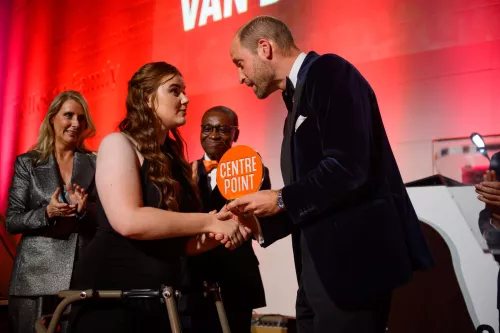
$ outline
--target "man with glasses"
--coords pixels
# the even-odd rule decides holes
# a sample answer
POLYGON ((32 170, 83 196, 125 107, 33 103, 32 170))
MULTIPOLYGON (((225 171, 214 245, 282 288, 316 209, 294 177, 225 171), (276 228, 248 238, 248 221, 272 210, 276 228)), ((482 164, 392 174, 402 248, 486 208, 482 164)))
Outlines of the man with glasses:
MULTIPOLYGON (((231 332, 246 333, 251 332, 251 321, 253 309, 265 306, 265 296, 257 258, 254 253, 251 240, 249 240, 233 251, 221 246, 197 256, 188 258, 188 269, 192 287, 201 286, 204 281, 219 284, 231 332)), ((224 106, 215 106, 206 111, 202 118, 200 139, 205 155, 193 164, 194 175, 199 187, 204 212, 218 211, 227 203, 216 185, 216 171, 219 160, 238 138, 239 133, 238 124, 238 118, 235 112, 224 106)), ((190 311, 193 331, 203 333, 221 332, 221 327, 212 296, 204 297, 200 292, 192 294, 191 298, 188 302, 190 311)), ((261 189, 271 189, 268 168, 264 169, 264 179, 261 189)))

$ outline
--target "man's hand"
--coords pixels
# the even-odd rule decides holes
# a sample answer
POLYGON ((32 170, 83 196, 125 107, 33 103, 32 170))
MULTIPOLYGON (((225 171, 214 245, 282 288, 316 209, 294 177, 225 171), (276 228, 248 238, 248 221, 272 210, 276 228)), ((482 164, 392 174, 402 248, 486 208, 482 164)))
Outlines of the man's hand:
POLYGON ((248 233, 248 238, 252 234, 256 234, 260 233, 260 227, 257 218, 252 214, 246 213, 242 213, 238 211, 230 211, 227 207, 227 205, 225 205, 220 212, 228 212, 231 214, 231 218, 238 221, 240 224, 240 228, 243 228, 246 233, 248 233))
POLYGON ((484 181, 477 185, 476 186, 476 193, 479 193, 478 199, 483 202, 486 203, 487 207, 491 209, 495 214, 500 214, 500 182, 498 182, 496 176, 495 171, 488 170, 483 177, 484 181))
POLYGON ((245 213, 250 213, 254 214, 259 217, 272 216, 277 214, 282 210, 277 206, 278 191, 274 190, 262 190, 264 191, 259 191, 234 200, 227 205, 227 209, 234 212, 245 213))

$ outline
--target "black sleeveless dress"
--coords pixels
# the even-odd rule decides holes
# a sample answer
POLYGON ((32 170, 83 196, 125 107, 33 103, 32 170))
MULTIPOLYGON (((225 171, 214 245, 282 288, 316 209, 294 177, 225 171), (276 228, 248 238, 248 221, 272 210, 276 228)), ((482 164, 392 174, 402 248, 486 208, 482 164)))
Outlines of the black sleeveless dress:
MULTIPOLYGON (((95 237, 82 254, 81 259, 77 262, 74 277, 74 289, 101 289, 113 290, 136 289, 158 289, 163 285, 177 287, 181 285, 182 263, 187 237, 156 240, 133 240, 118 234, 111 226, 105 214, 100 200, 98 200, 97 207, 98 230, 95 237)), ((160 303, 160 299, 138 300, 101 300, 86 300, 74 306, 70 319, 70 332, 89 332, 93 333, 104 332, 171 332, 165 304, 160 303)), ((158 207, 160 199, 159 191, 147 177, 149 162, 145 159, 140 171, 144 206, 158 207)), ((173 177, 179 181, 184 193, 180 202, 180 211, 187 212, 194 211, 195 194, 178 168, 174 167, 173 177)), ((164 205, 159 207, 165 209, 164 205)))

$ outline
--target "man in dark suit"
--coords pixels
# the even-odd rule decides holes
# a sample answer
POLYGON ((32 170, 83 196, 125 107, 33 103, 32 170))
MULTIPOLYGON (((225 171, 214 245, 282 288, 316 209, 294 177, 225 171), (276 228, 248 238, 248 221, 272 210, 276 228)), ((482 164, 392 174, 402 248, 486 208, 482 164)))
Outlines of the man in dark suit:
POLYGON ((276 90, 282 90, 288 113, 284 128, 281 161, 281 168, 285 186, 279 190, 261 191, 233 201, 227 207, 233 211, 253 212, 260 220, 248 224, 264 247, 291 233, 299 288, 297 297, 296 310, 298 331, 302 333, 317 332, 385 332, 392 290, 410 281, 413 270, 427 268, 433 265, 433 259, 402 180, 384 128, 374 92, 368 83, 352 64, 335 54, 302 53, 295 44, 291 32, 283 22, 268 16, 261 16, 253 19, 238 30, 232 42, 230 51, 232 59, 238 69, 240 81, 253 89, 258 99, 264 99, 276 90))
MULTIPOLYGON (((254 253, 251 238, 235 250, 229 250, 222 246, 197 256, 188 258, 189 272, 194 286, 201 286, 205 280, 210 283, 216 282, 219 284, 231 332, 249 333, 251 329, 251 322, 253 309, 265 306, 265 296, 257 258, 254 253)), ((218 211, 226 204, 226 200, 220 193, 216 183, 216 170, 219 160, 238 138, 239 133, 238 124, 238 118, 235 112, 225 106, 216 106, 206 111, 202 118, 200 140, 205 153, 204 157, 193 163, 193 168, 196 173, 204 212, 218 211)), ((190 306, 192 312, 192 324, 196 332, 202 333, 221 332, 221 326, 216 311, 215 304, 212 297, 195 297, 190 306)), ((261 189, 271 189, 268 171, 266 168, 261 189)))

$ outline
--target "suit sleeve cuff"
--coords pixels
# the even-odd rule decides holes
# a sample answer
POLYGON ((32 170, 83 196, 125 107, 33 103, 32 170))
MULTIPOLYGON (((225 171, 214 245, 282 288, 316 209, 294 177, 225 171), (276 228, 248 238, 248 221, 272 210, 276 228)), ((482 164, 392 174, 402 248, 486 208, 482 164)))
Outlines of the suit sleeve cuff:
POLYGON ((41 215, 41 216, 40 220, 43 221, 44 225, 40 227, 53 227, 55 224, 55 218, 50 219, 47 214, 47 206, 42 206, 44 207, 40 207, 37 213, 41 215))
POLYGON ((285 208, 291 217, 293 223, 298 224, 307 220, 318 213, 318 209, 315 205, 307 204, 303 193, 303 189, 296 183, 288 185, 282 188, 282 197, 285 208))

